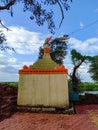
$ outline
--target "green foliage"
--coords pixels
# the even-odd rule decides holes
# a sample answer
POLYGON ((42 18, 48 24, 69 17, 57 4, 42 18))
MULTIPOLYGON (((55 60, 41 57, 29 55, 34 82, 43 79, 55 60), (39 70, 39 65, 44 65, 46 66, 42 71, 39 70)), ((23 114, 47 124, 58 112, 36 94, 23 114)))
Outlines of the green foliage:
POLYGON ((79 92, 90 91, 98 91, 98 83, 93 83, 83 82, 85 83, 81 83, 79 86, 79 92))
POLYGON ((4 49, 4 44, 6 40, 4 33, 0 30, 0 50, 4 50, 5 48, 4 49))
POLYGON ((1 51, 12 50, 14 52, 15 52, 14 48, 12 48, 8 46, 7 47, 6 38, 3 32, 0 30, 0 49, 1 51))
MULTIPOLYGON (((91 91, 98 91, 98 83, 93 83, 85 82, 81 82, 79 85, 78 92, 91 91)), ((68 81, 69 92, 72 92, 73 90, 72 86, 72 82, 70 78, 68 81)))
MULTIPOLYGON (((93 80, 98 81, 98 56, 93 56, 95 57, 89 56, 84 56, 82 55, 74 49, 71 51, 71 55, 72 61, 74 65, 73 72, 71 76, 73 83, 73 85, 75 81, 75 86, 77 86, 77 84, 75 80, 75 78, 78 78, 76 74, 77 74, 77 71, 76 71, 80 66, 83 62, 87 62, 91 63, 89 70, 89 71, 92 75, 91 76, 93 80)), ((86 88, 90 89, 92 88, 88 87, 86 88)), ((85 87, 84 89, 86 89, 85 87)))
MULTIPOLYGON (((51 53, 50 53, 52 60, 53 60, 58 64, 63 64, 63 61, 67 53, 66 49, 67 50, 68 35, 64 35, 63 37, 56 38, 52 40, 52 41, 48 43, 50 47, 51 53)), ((37 58, 42 59, 44 53, 44 49, 45 48, 41 47, 39 49, 39 57, 37 58)))
POLYGON ((83 55, 78 52, 74 49, 72 50, 71 51, 71 58, 74 65, 76 64, 74 63, 78 63, 77 62, 84 59, 84 63, 85 61, 92 62, 94 61, 94 57, 90 56, 83 55))
POLYGON ((9 11, 11 14, 12 17, 14 13, 13 12, 14 5, 17 3, 18 4, 20 4, 21 1, 23 5, 23 10, 24 12, 29 11, 30 11, 31 14, 30 19, 32 20, 36 20, 34 21, 38 24, 37 25, 41 26, 45 23, 49 24, 48 25, 48 29, 50 29, 51 33, 54 33, 55 27, 55 25, 53 19, 54 12, 53 10, 53 6, 55 9, 55 6, 58 7, 61 13, 62 18, 60 24, 60 26, 64 18, 64 14, 66 14, 63 12, 69 10, 70 6, 69 8, 69 2, 72 2, 72 0, 59 0, 61 1, 57 0, 1 0, 0 6, 0 10, 11 10, 9 11))
POLYGON ((72 73, 70 75, 70 79, 71 77, 73 91, 79 92, 78 91, 79 85, 81 81, 80 78, 79 74, 78 73, 78 69, 86 59, 86 56, 81 55, 81 54, 74 49, 72 50, 71 51, 71 58, 74 65, 72 73))
POLYGON ((0 84, 5 84, 9 86, 10 87, 18 87, 18 82, 0 82, 0 84))
POLYGON ((69 78, 68 83, 69 92, 73 92, 72 84, 72 80, 70 79, 69 78))
POLYGON ((90 66, 89 69, 90 74, 91 72, 91 76, 93 80, 98 82, 98 55, 96 56, 94 56, 90 66))
POLYGON ((86 57, 82 55, 74 49, 71 51, 71 58, 74 65, 76 64, 76 62, 86 57))

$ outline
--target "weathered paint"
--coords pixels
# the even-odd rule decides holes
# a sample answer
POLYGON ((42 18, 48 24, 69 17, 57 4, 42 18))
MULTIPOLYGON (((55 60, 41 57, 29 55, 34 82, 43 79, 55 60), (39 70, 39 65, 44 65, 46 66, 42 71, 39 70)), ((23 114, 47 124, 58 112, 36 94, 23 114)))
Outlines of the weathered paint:
POLYGON ((67 74, 44 74, 46 75, 38 74, 20 74, 19 77, 19 83, 18 98, 18 102, 17 100, 18 105, 29 106, 33 106, 40 107, 38 106, 49 107, 57 107, 64 108, 69 106, 69 102, 68 89, 68 85, 67 74))

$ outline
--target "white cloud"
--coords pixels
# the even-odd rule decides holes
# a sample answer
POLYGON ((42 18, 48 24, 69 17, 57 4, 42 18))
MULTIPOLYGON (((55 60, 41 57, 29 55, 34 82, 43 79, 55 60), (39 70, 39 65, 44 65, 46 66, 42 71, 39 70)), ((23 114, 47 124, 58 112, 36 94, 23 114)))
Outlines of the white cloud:
MULTIPOLYGON (((87 64, 83 63, 78 69, 78 71, 81 81, 86 82, 93 82, 93 79, 92 81, 91 77, 90 73, 88 73, 89 68, 89 64, 87 64)), ((69 69, 68 70, 68 75, 70 75, 73 71, 74 64, 73 66, 70 55, 68 54, 66 57, 65 61, 64 62, 65 68, 69 69)))
MULTIPOLYGON (((38 54, 38 49, 43 43, 46 37, 44 34, 44 36, 40 33, 35 32, 31 32, 21 27, 11 27, 9 28, 13 31, 6 31, 4 28, 4 33, 6 34, 7 38, 8 45, 16 49, 16 54, 14 54, 10 55, 4 52, 1 52, 0 55, 0 81, 18 81, 18 76, 19 78, 18 71, 18 70, 23 68, 21 67, 24 65, 29 65, 33 64, 34 61, 34 58, 32 58, 33 61, 29 60, 29 56, 35 56, 31 54, 38 54), (21 55, 22 57, 20 60, 21 55), (26 58, 23 58, 25 57, 26 55, 26 58), (24 54, 24 57, 23 56, 24 54)), ((98 38, 91 38, 84 41, 82 41, 78 39, 74 38, 70 38, 68 44, 69 49, 68 54, 64 62, 65 67, 68 68, 69 74, 73 71, 72 70, 73 66, 71 61, 70 50, 75 49, 79 52, 84 55, 94 55, 98 54, 98 38)), ((87 73, 88 69, 88 65, 84 65, 84 63, 79 69, 80 75, 81 73, 81 79, 82 77, 83 81, 91 81, 90 75, 91 74, 87 73)))
POLYGON ((12 75, 17 75, 17 68, 15 67, 17 64, 17 60, 14 58, 8 57, 7 55, 1 54, 0 55, 0 81, 9 81, 7 80, 13 81, 17 79, 14 79, 18 77, 12 75))
POLYGON ((5 29, 3 30, 5 35, 6 35, 7 41, 5 42, 7 42, 9 46, 14 48, 18 54, 31 54, 39 50, 37 49, 43 44, 45 37, 40 33, 35 32, 31 32, 27 30, 22 27, 18 27, 10 26, 12 27, 8 27, 13 31, 6 31, 5 29))
POLYGON ((83 63, 80 67, 78 71, 80 75, 81 80, 85 82, 90 81, 88 82, 93 82, 93 81, 90 76, 91 76, 89 72, 88 74, 89 66, 89 64, 87 64, 83 63))
POLYGON ((18 70, 23 68, 22 67, 23 65, 28 65, 29 66, 30 64, 33 64, 33 61, 30 62, 30 61, 28 61, 29 57, 28 58, 22 59, 23 58, 27 55, 29 55, 30 56, 31 55, 32 56, 34 53, 37 54, 38 52, 38 48, 43 44, 44 41, 46 36, 45 35, 44 36, 41 33, 37 33, 37 32, 31 32, 23 28, 23 27, 14 27, 12 26, 12 27, 9 27, 12 31, 8 31, 5 28, 1 28, 6 36, 7 41, 6 42, 8 43, 8 46, 13 47, 15 50, 16 51, 16 54, 12 54, 12 55, 10 55, 12 52, 11 51, 8 51, 9 53, 6 52, 2 52, 2 51, 0 52, 0 81, 18 81, 18 77, 20 76, 18 75, 18 70), (19 58, 21 58, 20 61, 19 58), (14 57, 14 55, 16 56, 14 57), (23 55, 25 56, 23 57, 23 55), (23 60, 21 61, 21 59, 23 60), (17 56, 17 55, 19 55, 17 56), (21 57, 22 56, 22 58, 21 57), (10 54, 9 54, 10 53, 10 54), (15 58, 16 57, 16 58, 15 58))
POLYGON ((32 65, 32 62, 19 62, 18 59, 11 57, 13 56, 2 54, 0 54, 0 82, 7 81, 18 81, 19 75, 18 74, 18 70, 23 68, 21 67, 24 65, 28 65, 28 67, 31 63, 32 65))
POLYGON ((80 28, 81 30, 84 26, 83 22, 80 22, 80 28))
MULTIPOLYGON (((80 53, 83 55, 87 55, 91 56, 98 55, 98 38, 91 38, 84 41, 82 41, 78 39, 74 38, 70 38, 68 44, 69 50, 75 49, 80 53)), ((79 69, 80 76, 83 82, 84 80, 85 82, 87 81, 92 82, 92 80, 89 73, 88 72, 89 68, 89 64, 85 64, 83 63, 79 69)), ((69 74, 72 72, 73 66, 71 62, 71 57, 69 52, 64 62, 66 68, 68 68, 69 74)))
POLYGON ((74 38, 70 38, 69 41, 69 43, 68 43, 70 47, 70 49, 75 49, 81 53, 81 54, 86 55, 97 55, 98 53, 98 38, 91 38, 84 41, 79 40, 74 38))

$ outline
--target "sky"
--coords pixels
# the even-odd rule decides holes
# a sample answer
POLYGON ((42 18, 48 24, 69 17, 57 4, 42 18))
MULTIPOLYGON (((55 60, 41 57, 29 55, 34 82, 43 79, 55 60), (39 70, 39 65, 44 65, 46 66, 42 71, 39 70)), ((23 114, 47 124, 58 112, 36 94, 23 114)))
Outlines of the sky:
MULTIPOLYGON (((2 30, 6 36, 8 46, 12 47, 15 49, 16 53, 12 51, 7 51, 5 52, 0 50, 0 82, 15 82, 19 81, 19 77, 18 70, 22 69, 23 66, 26 65, 28 66, 32 64, 37 61, 38 57, 38 51, 40 46, 42 46, 46 38, 50 36, 53 38, 59 37, 64 35, 67 34, 69 35, 69 39, 67 44, 68 48, 68 50, 67 48, 68 53, 64 60, 64 67, 68 69, 68 73, 69 75, 72 71, 73 65, 72 66, 70 51, 73 49, 75 49, 83 55, 89 55, 91 56, 98 55, 98 0, 93 0, 95 1, 89 0, 73 0, 73 2, 69 3, 70 7, 70 10, 64 12, 65 16, 65 17, 62 24, 60 28, 59 27, 60 22, 61 18, 61 11, 60 13, 59 8, 57 5, 55 8, 52 6, 49 8, 54 9, 54 21, 56 26, 55 33, 54 35, 50 33, 50 32, 47 27, 47 24, 44 25, 39 27, 33 19, 33 21, 29 19, 29 18, 31 14, 30 12, 23 12, 23 6, 24 5, 20 4, 15 5, 13 9, 14 15, 13 17, 10 16, 10 12, 8 11, 0 11, 0 18, 5 26, 6 26, 12 31, 8 31, 0 25, 0 30, 2 30)), ((83 63, 79 70, 80 77, 83 82, 93 82, 93 81, 90 76, 91 76, 88 72, 89 67, 89 63, 83 63)))

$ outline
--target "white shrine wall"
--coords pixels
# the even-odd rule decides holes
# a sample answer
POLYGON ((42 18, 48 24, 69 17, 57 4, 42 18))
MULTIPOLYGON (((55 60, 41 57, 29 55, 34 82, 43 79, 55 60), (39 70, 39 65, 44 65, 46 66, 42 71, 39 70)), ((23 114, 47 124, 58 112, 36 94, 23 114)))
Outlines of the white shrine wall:
POLYGON ((39 106, 48 107, 55 107, 64 108, 69 107, 69 102, 68 87, 68 83, 67 74, 20 74, 19 76, 19 80, 18 97, 17 104, 21 106, 28 106, 41 107, 39 106))

